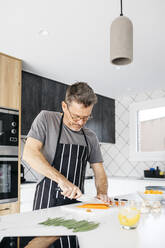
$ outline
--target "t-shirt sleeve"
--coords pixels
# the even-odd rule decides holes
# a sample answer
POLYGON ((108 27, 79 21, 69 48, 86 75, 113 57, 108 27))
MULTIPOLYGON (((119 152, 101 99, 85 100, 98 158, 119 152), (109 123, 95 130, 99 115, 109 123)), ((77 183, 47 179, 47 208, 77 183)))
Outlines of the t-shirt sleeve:
POLYGON ((47 128, 47 124, 45 115, 45 111, 41 111, 34 120, 32 124, 31 128, 27 136, 27 138, 30 137, 34 138, 40 141, 44 144, 45 142, 46 132, 47 128))
POLYGON ((90 148, 91 146, 89 157, 89 162, 90 164, 95 163, 102 163, 103 161, 103 159, 100 147, 99 141, 96 135, 94 135, 96 134, 92 132, 92 135, 90 141, 90 148))

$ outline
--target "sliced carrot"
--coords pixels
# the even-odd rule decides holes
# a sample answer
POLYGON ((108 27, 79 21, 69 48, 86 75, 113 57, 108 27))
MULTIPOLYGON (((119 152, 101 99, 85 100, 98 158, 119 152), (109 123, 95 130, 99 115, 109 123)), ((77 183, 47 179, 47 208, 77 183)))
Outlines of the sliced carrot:
POLYGON ((150 189, 152 190, 145 190, 144 194, 163 194, 163 192, 162 191, 154 190, 150 189))
POLYGON ((108 204, 85 204, 77 206, 79 208, 95 209, 106 209, 110 208, 108 204))

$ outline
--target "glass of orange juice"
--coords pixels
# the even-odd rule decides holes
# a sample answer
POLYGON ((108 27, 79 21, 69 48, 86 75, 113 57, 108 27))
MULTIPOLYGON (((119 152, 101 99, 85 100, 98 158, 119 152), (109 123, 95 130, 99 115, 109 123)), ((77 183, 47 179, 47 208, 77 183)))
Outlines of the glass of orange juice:
POLYGON ((128 229, 126 230, 134 229, 136 228, 139 222, 140 218, 140 211, 138 205, 138 203, 134 201, 129 201, 125 202, 119 201, 119 210, 118 217, 120 224, 123 229, 128 229))

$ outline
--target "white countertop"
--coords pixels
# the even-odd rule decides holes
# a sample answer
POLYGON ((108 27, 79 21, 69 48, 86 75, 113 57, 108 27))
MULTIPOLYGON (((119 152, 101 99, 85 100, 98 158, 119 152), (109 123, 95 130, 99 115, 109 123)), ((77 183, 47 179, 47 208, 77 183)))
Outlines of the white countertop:
POLYGON ((144 181, 143 180, 148 181, 152 180, 151 181, 159 182, 160 181, 164 181, 165 183, 165 178, 152 178, 142 177, 138 177, 128 176, 130 177, 122 176, 112 176, 107 178, 109 179, 124 180, 140 180, 144 181))
POLYGON ((165 208, 162 208, 161 214, 142 214, 139 225, 136 230, 124 230, 120 227, 117 215, 118 215, 118 208, 111 208, 107 210, 97 210, 102 212, 87 213, 84 209, 82 209, 84 212, 69 211, 63 206, 61 207, 57 207, 18 214, 14 214, 0 217, 0 237, 15 236, 41 236, 72 235, 76 235, 72 231, 67 229, 64 227, 53 227, 40 225, 37 223, 44 221, 48 218, 62 217, 69 218, 73 218, 78 220, 83 219, 91 220, 100 222, 100 226, 96 229, 92 231, 86 232, 82 232, 76 233, 79 240, 80 248, 87 248, 93 246, 96 248, 104 247, 103 248, 148 248, 164 248, 165 246, 164 234, 165 212, 165 208))

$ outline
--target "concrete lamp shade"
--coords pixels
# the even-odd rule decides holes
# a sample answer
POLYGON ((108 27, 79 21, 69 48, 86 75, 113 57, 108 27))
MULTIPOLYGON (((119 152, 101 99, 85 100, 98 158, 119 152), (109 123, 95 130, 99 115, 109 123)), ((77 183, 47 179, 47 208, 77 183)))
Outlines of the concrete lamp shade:
POLYGON ((110 60, 112 64, 117 65, 126 65, 132 62, 133 58, 133 25, 129 18, 128 18, 124 16, 120 16, 114 20, 111 25, 110 36, 110 60))

